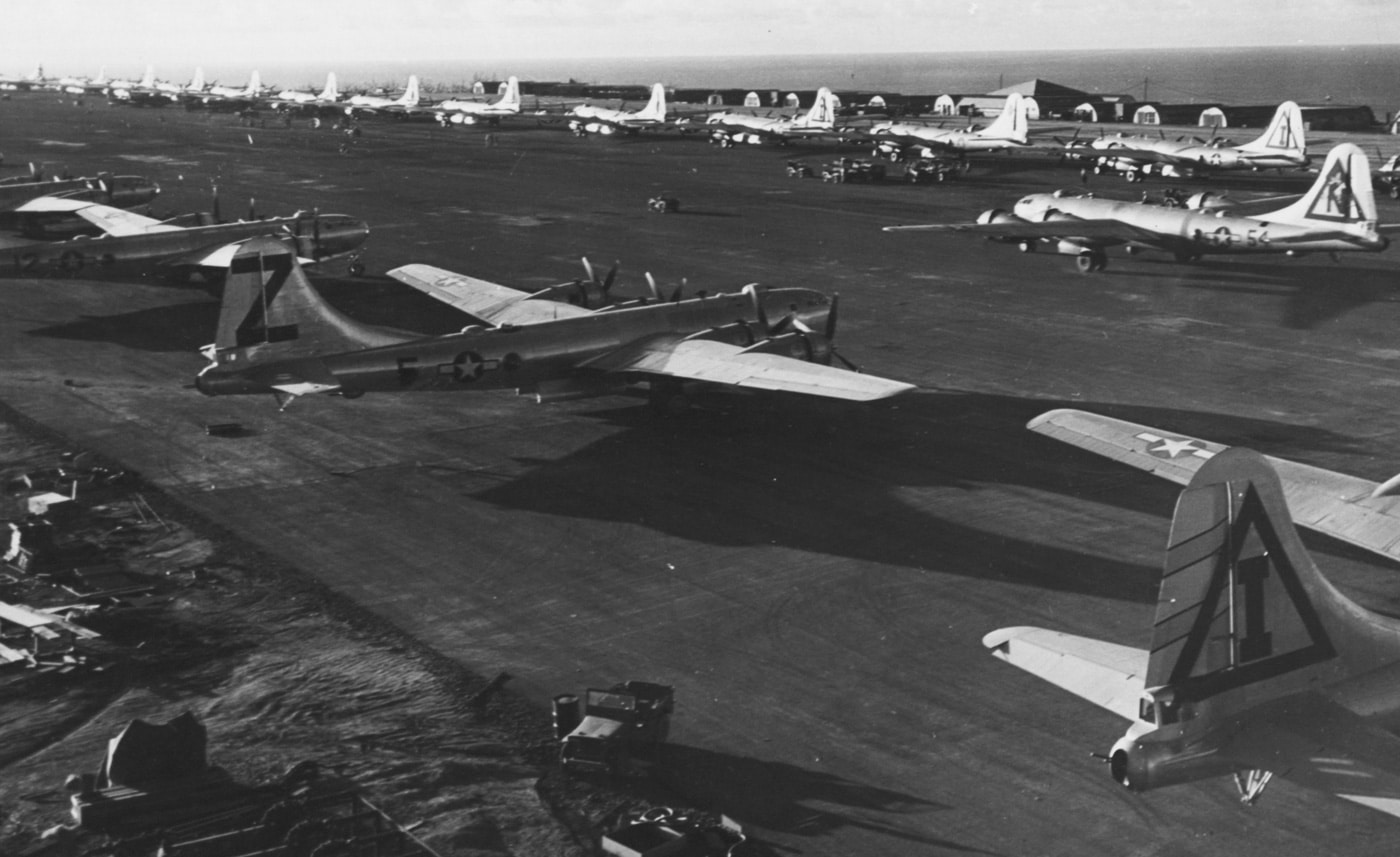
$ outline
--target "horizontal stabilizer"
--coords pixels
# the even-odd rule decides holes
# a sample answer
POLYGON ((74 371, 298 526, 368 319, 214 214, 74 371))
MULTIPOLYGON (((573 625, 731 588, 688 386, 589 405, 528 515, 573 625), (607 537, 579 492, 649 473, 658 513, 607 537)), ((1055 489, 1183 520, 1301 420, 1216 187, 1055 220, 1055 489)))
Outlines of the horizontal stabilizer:
POLYGON ((1038 628, 1021 626, 999 629, 984 636, 983 643, 994 656, 1129 720, 1137 719, 1139 702, 1145 687, 1145 678, 1149 657, 1149 651, 1038 628))

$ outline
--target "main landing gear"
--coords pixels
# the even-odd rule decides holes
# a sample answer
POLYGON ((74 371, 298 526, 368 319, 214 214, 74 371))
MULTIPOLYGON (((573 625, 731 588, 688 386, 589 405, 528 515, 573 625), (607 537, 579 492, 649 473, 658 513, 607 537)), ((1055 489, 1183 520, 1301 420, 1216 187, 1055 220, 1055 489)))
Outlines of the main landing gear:
POLYGON ((1107 257, 1104 251, 1083 251, 1076 256, 1076 265, 1079 271, 1086 274, 1104 270, 1107 265, 1107 257))

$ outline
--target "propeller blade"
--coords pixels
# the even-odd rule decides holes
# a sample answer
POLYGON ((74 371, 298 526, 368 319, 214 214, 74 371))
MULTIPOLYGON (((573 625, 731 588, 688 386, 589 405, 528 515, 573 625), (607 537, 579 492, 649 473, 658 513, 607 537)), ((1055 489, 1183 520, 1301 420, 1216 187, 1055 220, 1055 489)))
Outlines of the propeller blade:
POLYGON ((313 235, 313 257, 318 257, 321 240, 321 222, 319 216, 319 207, 315 207, 312 213, 313 235))
POLYGON ((614 282, 615 278, 620 266, 620 261, 616 260, 605 276, 601 288, 605 295, 609 292, 614 282))
POLYGON ((762 297, 758 294, 758 283, 749 283, 742 288, 742 293, 749 297, 752 306, 760 329, 764 338, 768 338, 771 332, 771 328, 766 313, 762 297))
POLYGON ((680 301, 687 283, 687 278, 683 277, 680 283, 672 293, 670 300, 674 303, 680 301))
POLYGON ((250 197, 249 202, 248 217, 249 221, 258 219, 256 212, 255 197, 250 197))
POLYGON ((851 361, 833 347, 831 353, 846 366, 850 370, 858 373, 862 371, 859 366, 851 361))
POLYGON ((662 301, 663 297, 654 276, 649 271, 645 273, 645 278, 653 296, 658 301, 662 301))
POLYGON ((217 180, 211 184, 212 203, 211 210, 213 219, 216 223, 221 221, 221 216, 219 190, 217 180))
POLYGON ((586 273, 586 279, 593 282, 597 282, 594 270, 590 262, 585 255, 581 260, 586 273))
POLYGON ((832 298, 830 308, 827 315, 824 335, 828 342, 834 342, 838 317, 839 293, 835 293, 832 298))

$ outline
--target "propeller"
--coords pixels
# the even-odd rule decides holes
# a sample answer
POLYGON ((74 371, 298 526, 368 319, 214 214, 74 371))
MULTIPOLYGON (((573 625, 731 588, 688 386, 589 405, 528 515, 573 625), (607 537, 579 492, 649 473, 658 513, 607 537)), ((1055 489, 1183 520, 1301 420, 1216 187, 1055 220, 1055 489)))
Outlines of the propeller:
POLYGON ((212 220, 216 223, 222 222, 219 192, 218 179, 217 175, 211 182, 211 191, 212 201, 211 210, 212 220))
POLYGON ((312 258, 320 261, 321 237, 321 223, 319 213, 319 207, 314 207, 312 213, 312 223, 313 227, 312 240, 312 258))
POLYGON ((771 336, 772 331, 762 298, 758 291, 758 283, 748 283, 740 290, 749 298, 762 335, 765 339, 771 336))
POLYGON ((850 371, 861 372, 860 367, 841 354, 834 344, 838 317, 839 293, 833 293, 830 308, 827 314, 824 334, 827 341, 830 346, 831 354, 843 363, 850 371))
POLYGON ((248 215, 247 219, 250 221, 259 220, 258 216, 256 212, 255 197, 250 196, 249 201, 248 215))

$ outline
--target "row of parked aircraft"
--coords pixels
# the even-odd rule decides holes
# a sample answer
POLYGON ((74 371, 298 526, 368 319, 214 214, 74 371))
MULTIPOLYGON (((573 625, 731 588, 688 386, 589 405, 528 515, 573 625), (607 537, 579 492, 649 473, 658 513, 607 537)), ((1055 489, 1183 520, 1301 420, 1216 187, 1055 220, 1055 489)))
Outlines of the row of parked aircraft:
MULTIPOLYGON (((1028 428, 1186 485, 1173 520, 1150 649, 1142 650, 1039 628, 1015 627, 992 631, 982 641, 991 653, 1133 722, 1105 756, 1114 779, 1130 789, 1145 790, 1217 776, 1233 776, 1244 800, 1257 800, 1274 774, 1400 816, 1400 746, 1396 737, 1400 621, 1364 609, 1340 594, 1318 570, 1295 532, 1300 525, 1392 559, 1400 559, 1400 477, 1380 484, 1151 427, 1065 409, 1036 417, 1028 428)), ((516 388, 543 399, 597 395, 645 381, 658 407, 674 407, 691 381, 866 401, 900 395, 912 385, 844 370, 834 346, 838 300, 809 289, 744 289, 727 295, 666 293, 649 276, 650 296, 618 301, 609 294, 616 268, 600 279, 585 259, 587 278, 529 293, 418 263, 395 268, 389 276, 483 322, 451 335, 424 337, 368 326, 340 314, 317 293, 301 266, 352 251, 368 231, 362 222, 336 215, 217 223, 156 221, 118 208, 148 202, 159 189, 133 176, 51 180, 0 182, 0 206, 9 212, 81 221, 102 233, 0 246, 24 272, 117 264, 222 267, 226 272, 216 337, 194 386, 205 395, 272 394, 283 403, 313 392, 355 398, 371 391, 516 388)), ((1354 144, 1332 148, 1311 188, 1299 198, 1256 214, 1208 203, 1186 208, 1109 201, 1082 194, 1031 194, 1010 212, 990 211, 975 223, 903 228, 942 229, 1074 254, 1084 270, 1102 270, 1107 245, 1166 250, 1185 262, 1207 253, 1383 250, 1367 158, 1354 144)), ((1239 147, 1208 143, 1160 145, 1148 138, 1116 137, 1068 148, 1076 159, 1129 174, 1191 175, 1202 169, 1293 168, 1308 163, 1297 106, 1286 102, 1261 138, 1239 147)), ((880 147, 969 152, 1027 144, 1023 106, 1015 95, 988 129, 948 131, 894 122, 870 127, 880 147)), ((835 99, 824 89, 804 117, 776 118, 722 112, 706 121, 731 144, 818 135, 835 123, 835 99)), ((571 115, 583 133, 660 127, 666 121, 663 89, 639 112, 577 107, 571 115)), ((341 102, 333 76, 322 93, 279 92, 272 101, 286 105, 341 104, 379 113, 418 107, 415 80, 403 98, 367 97, 341 102)), ((436 109, 479 118, 519 112, 518 82, 512 78, 499 102, 441 102, 436 109)), ((262 98, 255 75, 249 86, 201 97, 262 98)))

